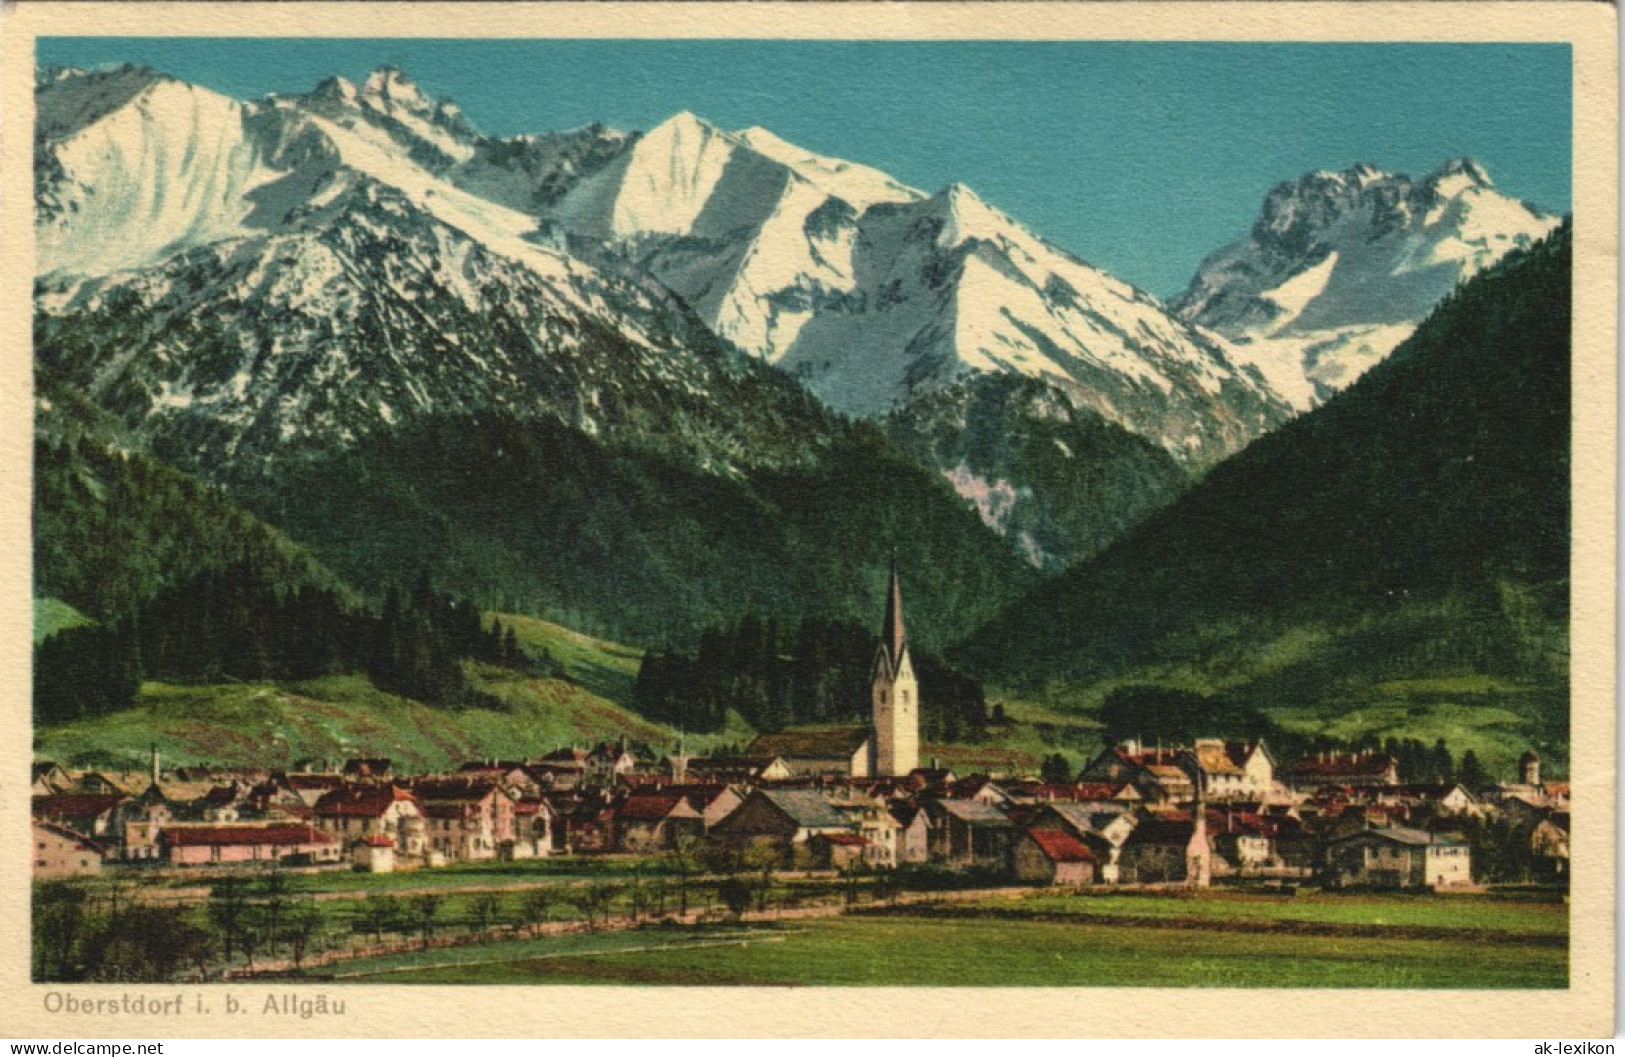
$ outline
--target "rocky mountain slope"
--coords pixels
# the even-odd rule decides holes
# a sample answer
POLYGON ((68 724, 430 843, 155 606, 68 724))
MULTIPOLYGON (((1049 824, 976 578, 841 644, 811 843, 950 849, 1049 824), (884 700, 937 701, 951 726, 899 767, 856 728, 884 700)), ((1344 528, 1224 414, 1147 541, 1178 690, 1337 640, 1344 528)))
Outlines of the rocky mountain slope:
MULTIPOLYGON (((492 601, 505 596, 603 628, 655 640, 747 611, 792 614, 808 606, 857 615, 894 545, 904 560, 936 556, 920 592, 938 593, 944 634, 1025 581, 1019 564, 943 483, 876 435, 835 416, 791 379, 719 340, 678 297, 646 275, 598 268, 550 243, 534 217, 462 190, 454 183, 501 152, 444 103, 430 103, 395 71, 380 71, 359 88, 334 79, 307 96, 243 103, 146 71, 128 68, 96 74, 51 73, 40 87, 37 198, 41 268, 36 297, 36 364, 60 388, 105 413, 123 442, 231 490, 230 496, 315 549, 334 569, 369 592, 432 565, 438 582, 492 601), (888 486, 854 488, 882 473, 888 486)), ((528 158, 562 166, 577 154, 531 143, 528 158)))
POLYGON ((1528 246, 1554 229, 1561 219, 1498 191, 1478 162, 1461 157, 1416 180, 1362 164, 1341 172, 1316 171, 1278 186, 1268 194, 1249 235, 1207 257, 1174 307, 1181 317, 1230 339, 1234 361, 1255 366, 1275 390, 1301 411, 1318 404, 1386 357, 1455 286, 1516 248, 1528 246))

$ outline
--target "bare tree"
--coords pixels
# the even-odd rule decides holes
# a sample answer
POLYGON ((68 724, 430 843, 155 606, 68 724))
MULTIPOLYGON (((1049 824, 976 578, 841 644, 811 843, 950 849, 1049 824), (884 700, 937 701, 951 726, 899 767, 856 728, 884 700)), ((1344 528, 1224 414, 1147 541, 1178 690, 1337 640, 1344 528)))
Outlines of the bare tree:
POLYGON ((427 949, 434 930, 436 919, 443 903, 443 897, 435 894, 424 894, 413 897, 409 902, 409 914, 421 937, 423 949, 427 949))

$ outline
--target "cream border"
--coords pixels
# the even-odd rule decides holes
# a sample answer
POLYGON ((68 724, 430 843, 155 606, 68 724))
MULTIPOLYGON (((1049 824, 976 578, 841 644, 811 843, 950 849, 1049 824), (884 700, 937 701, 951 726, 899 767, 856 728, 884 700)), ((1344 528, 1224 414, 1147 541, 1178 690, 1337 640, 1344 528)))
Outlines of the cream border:
MULTIPOLYGON (((0 683, 10 704, 0 719, 0 857, 0 1032, 33 1038, 299 1037, 308 1033, 345 1037, 832 1036, 1227 1036, 1603 1038, 1614 1032, 1616 326, 1618 102, 1617 11, 1609 4, 1559 1, 1527 3, 1345 3, 535 4, 25 3, 0 10, 0 342, 6 358, 0 377, 0 582, 8 585, 0 616, 0 683), (1575 313, 1573 695, 1574 875, 1571 990, 1560 992, 1416 992, 997 989, 675 989, 547 988, 540 996, 526 988, 343 988, 350 1015, 330 1022, 217 1014, 176 1020, 44 1013, 45 987, 27 981, 28 831, 30 560, 30 375, 32 44, 35 35, 433 37, 781 37, 815 39, 1071 39, 1571 42, 1574 50, 1576 269, 1575 313)), ((216 1007, 228 992, 256 1008, 275 987, 205 988, 216 1007)), ((74 986, 74 994, 195 993, 197 988, 74 986)))

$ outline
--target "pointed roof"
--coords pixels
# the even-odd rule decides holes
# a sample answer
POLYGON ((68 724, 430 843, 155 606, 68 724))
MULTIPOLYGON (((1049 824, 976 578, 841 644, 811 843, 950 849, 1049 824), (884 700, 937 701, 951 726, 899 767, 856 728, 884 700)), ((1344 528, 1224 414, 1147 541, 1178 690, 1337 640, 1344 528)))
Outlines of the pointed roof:
POLYGON ((906 639, 900 585, 895 556, 892 561, 891 574, 885 614, 881 635, 890 662, 895 667, 899 662, 906 644, 906 639))

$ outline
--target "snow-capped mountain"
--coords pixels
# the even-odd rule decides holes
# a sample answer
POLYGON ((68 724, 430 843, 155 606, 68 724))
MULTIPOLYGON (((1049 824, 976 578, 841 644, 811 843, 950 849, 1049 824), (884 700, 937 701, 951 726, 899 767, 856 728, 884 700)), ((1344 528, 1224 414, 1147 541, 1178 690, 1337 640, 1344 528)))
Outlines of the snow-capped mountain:
POLYGON ((1051 246, 960 184, 929 195, 862 165, 812 154, 758 128, 730 133, 683 112, 640 137, 628 138, 620 155, 565 191, 542 215, 575 237, 601 241, 683 297, 718 334, 796 376, 834 408, 861 417, 882 417, 916 398, 979 376, 1015 374, 1052 384, 1079 408, 1153 441, 1187 463, 1206 466, 1284 418, 1285 407, 1256 376, 1229 363, 1222 342, 1200 335, 1151 297, 1051 246))
POLYGON ((490 411, 558 420, 591 434, 612 431, 687 451, 702 468, 769 463, 783 452, 750 442, 763 418, 800 415, 809 401, 719 343, 680 301, 653 281, 605 273, 544 243, 533 216, 462 190, 439 173, 474 162, 487 144, 449 104, 430 102, 396 71, 378 71, 361 87, 330 79, 309 96, 243 103, 141 69, 92 74, 54 73, 39 87, 37 343, 40 363, 81 386, 171 458, 249 468, 301 447, 347 443, 415 416, 490 411))
MULTIPOLYGON (((358 84, 334 76, 308 93, 244 102, 140 68, 98 72, 51 71, 39 78, 36 172, 40 361, 79 384, 175 457, 206 450, 243 464, 312 444, 349 443, 414 416, 489 408, 551 417, 586 431, 694 438, 700 465, 721 469, 776 457, 750 441, 794 391, 783 382, 767 400, 737 400, 744 365, 725 354, 716 336, 792 376, 837 411, 888 420, 900 436, 920 400, 914 448, 1003 534, 1017 524, 1060 523, 1038 512, 996 514, 977 498, 987 488, 1043 508, 1059 480, 1091 480, 1123 447, 1071 451, 1079 471, 1030 482, 1011 458, 977 461, 947 433, 964 415, 944 413, 939 392, 980 414, 1033 420, 976 424, 980 430, 1029 429, 1050 416, 980 385, 1016 376, 1069 405, 1065 417, 1095 418, 1157 446, 1191 469, 1214 464, 1290 413, 1256 373, 1231 363, 1223 341, 1193 329, 1152 298, 1049 245, 960 184, 930 195, 863 165, 815 155, 759 128, 729 133, 684 112, 643 133, 589 128, 501 139, 484 135, 451 103, 429 97, 398 70, 381 69, 358 84)), ((1030 541, 1012 540, 1038 562, 1068 559, 1030 541)), ((1094 494, 1056 498, 1067 510, 1090 509, 1094 494)), ((1101 526, 1117 526, 1122 511, 1102 511, 1101 526)))
POLYGON ((1204 259, 1189 288, 1173 304, 1183 318, 1231 339, 1234 360, 1255 366, 1298 410, 1306 410, 1348 385, 1405 339, 1426 314, 1460 282, 1500 259, 1509 250, 1536 242, 1558 226, 1560 218, 1499 192, 1478 162, 1453 159, 1418 181, 1362 164, 1341 172, 1317 171, 1278 186, 1269 193, 1249 235, 1204 259))

